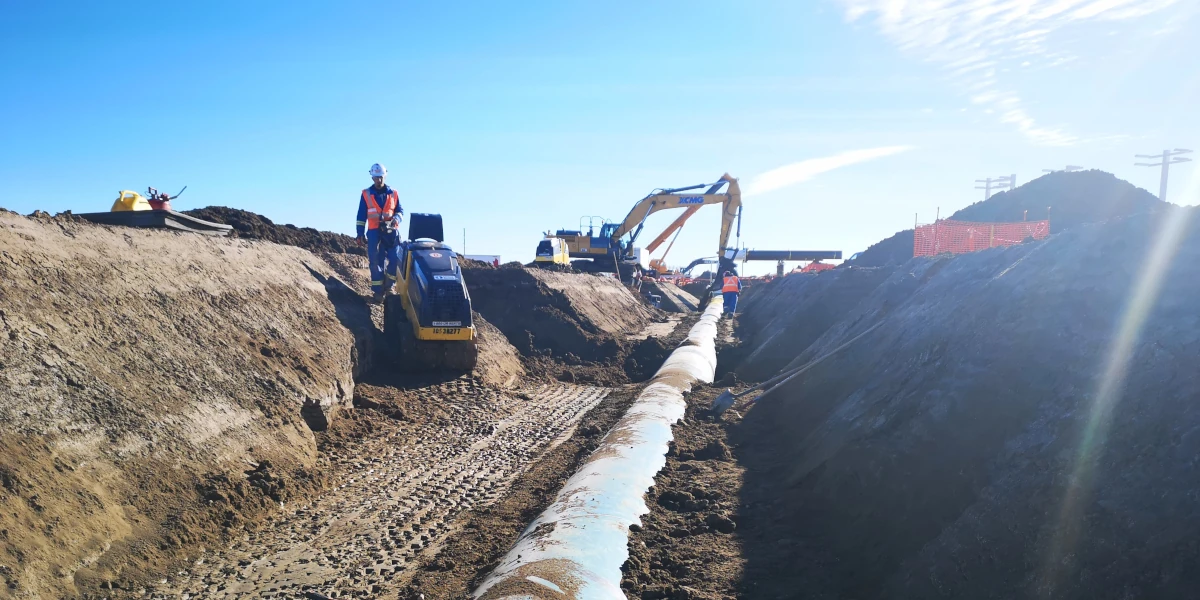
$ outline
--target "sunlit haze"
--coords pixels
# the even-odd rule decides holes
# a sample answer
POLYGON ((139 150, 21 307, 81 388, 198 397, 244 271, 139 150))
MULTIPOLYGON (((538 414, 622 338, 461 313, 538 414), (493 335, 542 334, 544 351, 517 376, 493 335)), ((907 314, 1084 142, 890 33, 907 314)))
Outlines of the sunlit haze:
MULTIPOLYGON (((1102 169, 1157 193, 1158 169, 1134 167, 1134 155, 1195 146, 1200 139, 1198 3, 1188 0, 830 0, 817 2, 477 3, 470 5, 278 2, 11 4, 0 19, 0 77, 11 91, 0 100, 0 206, 23 213, 106 210, 121 189, 188 189, 176 208, 223 205, 250 210, 282 222, 353 234, 358 191, 370 183, 366 170, 374 161, 386 164, 408 212, 442 212, 451 243, 470 252, 529 262, 543 230, 575 227, 585 214, 619 219, 650 190, 713 182, 725 172, 741 179, 746 195, 740 243, 755 249, 842 250, 847 256, 894 232, 983 199, 973 180, 1016 173, 1018 184, 1069 164, 1102 169)), ((715 252, 719 210, 710 206, 687 224, 667 261, 674 266, 715 252)), ((1195 166, 1184 164, 1172 171, 1171 202, 1200 203, 1195 166)), ((643 243, 676 217, 668 211, 651 217, 643 243)), ((751 273, 774 270, 773 263, 749 267, 751 273)))

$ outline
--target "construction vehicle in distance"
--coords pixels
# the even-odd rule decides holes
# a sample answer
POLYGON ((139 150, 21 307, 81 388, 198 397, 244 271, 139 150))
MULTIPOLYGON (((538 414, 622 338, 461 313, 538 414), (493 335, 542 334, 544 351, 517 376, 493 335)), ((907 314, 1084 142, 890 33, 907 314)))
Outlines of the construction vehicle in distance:
POLYGON ((691 273, 694 268, 700 265, 715 265, 720 262, 718 258, 714 256, 715 257, 705 257, 694 260, 685 267, 680 269, 680 273, 686 277, 691 277, 691 273))
POLYGON ((652 274, 664 275, 671 272, 666 265, 666 258, 682 230, 685 223, 699 210, 700 206, 691 206, 679 217, 674 221, 657 237, 645 248, 646 253, 652 255, 668 236, 674 233, 670 243, 661 257, 650 259, 649 267, 652 274))
MULTIPOLYGON (((695 209, 708 204, 721 204, 723 209, 718 251, 722 256, 726 255, 728 240, 735 218, 740 218, 741 199, 740 188, 736 179, 725 173, 717 182, 672 189, 656 190, 638 202, 621 222, 611 222, 598 217, 583 217, 580 230, 560 230, 554 235, 566 241, 570 258, 591 259, 590 270, 616 272, 625 264, 631 269, 640 264, 641 249, 635 247, 636 240, 650 215, 661 210, 680 208, 695 209), (588 221, 588 233, 583 235, 583 220, 588 221), (709 188, 702 193, 686 193, 700 188, 709 188), (728 185, 726 193, 719 191, 728 185), (598 235, 595 227, 600 222, 598 235)), ((580 268, 589 269, 584 264, 576 263, 580 268)), ((732 269, 732 259, 728 262, 732 269)))
POLYGON ((566 242, 562 239, 551 235, 547 233, 546 238, 539 242, 535 252, 534 264, 539 267, 546 268, 556 265, 570 266, 570 258, 566 242))
POLYGON ((399 354, 398 367, 403 371, 471 371, 476 365, 478 353, 471 301, 456 254, 444 241, 441 215, 416 213, 409 217, 409 242, 401 242, 400 259, 394 293, 385 297, 384 328, 385 338, 399 354))

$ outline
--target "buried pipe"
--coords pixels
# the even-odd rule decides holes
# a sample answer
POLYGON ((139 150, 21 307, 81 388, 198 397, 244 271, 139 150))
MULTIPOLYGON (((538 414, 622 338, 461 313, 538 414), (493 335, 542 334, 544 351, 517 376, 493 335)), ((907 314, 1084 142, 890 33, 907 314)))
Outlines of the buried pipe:
POLYGON ((695 382, 712 383, 716 367, 715 337, 723 306, 720 297, 713 299, 684 342, 667 359, 629 409, 564 486, 553 503, 528 526, 515 545, 473 593, 478 600, 539 600, 543 599, 624 600, 625 596, 620 588, 621 566, 628 557, 628 528, 649 511, 643 496, 653 484, 655 475, 665 466, 672 425, 685 415, 686 403, 683 397, 695 382))

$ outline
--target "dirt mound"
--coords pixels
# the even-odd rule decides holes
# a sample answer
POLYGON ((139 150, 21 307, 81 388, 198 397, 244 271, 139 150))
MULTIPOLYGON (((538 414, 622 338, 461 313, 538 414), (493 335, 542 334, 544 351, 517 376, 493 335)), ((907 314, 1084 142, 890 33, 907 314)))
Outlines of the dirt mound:
MULTIPOLYGON (((738 597, 738 586, 744 567, 739 531, 739 496, 743 468, 734 461, 726 444, 727 434, 722 424, 706 418, 707 407, 719 390, 701 387, 689 395, 686 417, 673 428, 675 438, 668 453, 665 465, 646 499, 650 512, 642 517, 642 523, 631 528, 628 546, 629 557, 622 567, 623 577, 621 586, 630 598, 685 598, 693 600, 717 600, 738 597)), ((749 594, 741 597, 780 597, 749 594)))
POLYGON ((914 250, 914 229, 905 229, 870 246, 851 261, 846 261, 851 265, 863 267, 881 267, 901 265, 913 258, 914 250))
POLYGON ((370 351, 350 333, 369 323, 364 302, 337 280, 329 266, 302 249, 185 234, 95 226, 69 218, 27 218, 0 212, 0 374, 0 422, 6 423, 0 438, 0 561, 8 590, 18 595, 60 597, 143 576, 148 565, 163 566, 233 532, 280 505, 308 495, 323 485, 313 433, 351 401, 354 372, 366 366, 355 358, 370 351))
POLYGON ((478 362, 473 374, 487 383, 504 387, 510 386, 520 377, 526 374, 518 352, 508 341, 502 332, 476 312, 473 319, 477 330, 477 343, 479 351, 478 362))
POLYGON ((210 206, 205 208, 183 211, 188 215, 208 221, 230 225, 234 228, 231 236, 249 239, 253 239, 300 247, 318 254, 330 253, 354 254, 366 257, 366 249, 357 245, 354 238, 346 235, 322 231, 311 228, 300 228, 290 224, 278 225, 266 217, 245 210, 216 206, 210 206))
MULTIPOLYGON (((1103 171, 1090 170, 1075 172, 1058 172, 1045 175, 1011 191, 1001 192, 984 201, 977 202, 954 213, 949 218, 953 220, 984 222, 1010 222, 1050 218, 1052 232, 1064 231, 1083 224, 1103 222, 1115 218, 1159 210, 1167 204, 1146 191, 1103 171)), ((859 255, 852 264, 867 267, 903 264, 912 258, 913 242, 913 230, 904 230, 870 247, 859 255)))
POLYGON ((1097 170, 1073 172, 1056 172, 1042 176, 1012 190, 1000 192, 985 201, 977 202, 954 213, 950 218, 954 220, 988 222, 1016 222, 1026 218, 1030 220, 1051 219, 1056 231, 1063 231, 1083 224, 1102 222, 1114 218, 1154 211, 1166 205, 1151 193, 1109 173, 1097 170))
MULTIPOLYGON (((746 470, 738 522, 745 562, 739 595, 781 598, 802 588, 815 597, 1049 597, 1062 598, 1189 597, 1200 584, 1192 565, 1200 558, 1200 506, 1193 501, 1200 414, 1193 402, 1200 380, 1195 364, 1200 357, 1200 230, 1190 221, 1177 245, 1170 238, 1168 219, 1195 219, 1194 210, 1174 210, 1076 227, 1044 241, 939 260, 918 259, 895 272, 802 353, 801 361, 823 354, 878 321, 881 327, 756 405, 731 432, 735 456, 746 470)), ((757 317, 760 336, 775 319, 757 317)), ((799 310, 794 320, 811 318, 799 310)))
POLYGON ((786 366, 866 297, 891 274, 892 269, 847 267, 819 273, 796 273, 748 288, 743 301, 739 300, 739 334, 744 343, 742 348, 748 350, 743 357, 723 355, 722 373, 733 367, 741 379, 752 381, 766 380, 786 366))
POLYGON ((672 283, 664 281, 643 283, 643 293, 649 292, 661 297, 661 309, 670 312, 685 313, 698 311, 700 302, 695 296, 672 283))
POLYGON ((512 262, 499 268, 463 268, 474 308, 500 330, 521 353, 527 356, 548 356, 569 364, 585 361, 593 362, 610 360, 621 355, 624 335, 641 330, 656 318, 655 313, 615 279, 592 275, 559 273, 526 268, 512 262))
POLYGON ((681 287, 682 290, 694 297, 701 300, 709 294, 710 282, 706 280, 704 281, 694 281, 681 287))

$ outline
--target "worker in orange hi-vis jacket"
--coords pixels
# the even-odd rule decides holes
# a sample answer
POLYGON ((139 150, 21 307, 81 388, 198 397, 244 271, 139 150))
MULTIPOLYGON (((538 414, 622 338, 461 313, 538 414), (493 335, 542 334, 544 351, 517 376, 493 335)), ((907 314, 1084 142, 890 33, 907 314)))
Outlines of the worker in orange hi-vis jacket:
POLYGON ((739 277, 730 271, 725 271, 723 275, 722 292, 724 307, 724 313, 730 314, 734 314, 739 295, 742 287, 739 277))
POLYGON ((374 185, 363 190, 360 196, 356 226, 358 243, 367 247, 372 287, 375 303, 381 302, 396 280, 398 260, 399 226, 404 214, 396 191, 385 184, 386 168, 380 164, 374 164, 369 171, 374 185))

